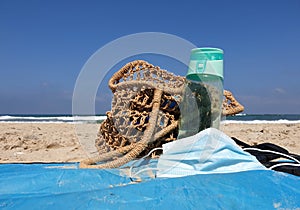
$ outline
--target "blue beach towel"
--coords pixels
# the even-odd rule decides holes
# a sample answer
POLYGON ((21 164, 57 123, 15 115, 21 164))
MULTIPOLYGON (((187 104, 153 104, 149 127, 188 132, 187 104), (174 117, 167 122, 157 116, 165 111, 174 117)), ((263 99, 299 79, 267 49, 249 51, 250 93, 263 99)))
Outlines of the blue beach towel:
POLYGON ((174 178, 160 178, 152 179, 138 183, 132 183, 128 177, 117 175, 115 169, 109 170, 78 169, 78 163, 72 163, 70 164, 4 164, 0 165, 0 209, 295 209, 300 208, 300 178, 289 174, 268 170, 248 171, 223 174, 203 174, 174 178))

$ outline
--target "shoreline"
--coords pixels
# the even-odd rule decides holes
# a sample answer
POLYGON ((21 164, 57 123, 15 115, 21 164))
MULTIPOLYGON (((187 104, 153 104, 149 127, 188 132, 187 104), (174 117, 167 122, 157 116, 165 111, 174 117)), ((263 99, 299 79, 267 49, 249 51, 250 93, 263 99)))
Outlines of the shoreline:
MULTIPOLYGON (((0 163, 31 163, 70 162, 78 162, 98 152, 94 149, 94 143, 99 126, 99 124, 81 124, 59 123, 6 123, 0 123, 0 163)), ((239 123, 225 123, 221 125, 220 130, 231 137, 235 137, 251 145, 262 143, 273 143, 286 149, 291 153, 300 154, 300 123, 239 123)))

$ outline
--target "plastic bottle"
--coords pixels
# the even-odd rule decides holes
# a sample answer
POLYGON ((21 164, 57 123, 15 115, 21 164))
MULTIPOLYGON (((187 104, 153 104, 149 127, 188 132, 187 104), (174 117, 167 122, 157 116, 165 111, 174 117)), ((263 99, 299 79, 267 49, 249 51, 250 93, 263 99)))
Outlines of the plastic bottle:
POLYGON ((182 138, 194 135, 202 130, 211 127, 219 129, 221 119, 223 95, 223 50, 215 48, 196 48, 191 51, 190 62, 188 72, 186 76, 186 85, 182 101, 180 106, 181 116, 179 126, 179 133, 178 138, 182 138))

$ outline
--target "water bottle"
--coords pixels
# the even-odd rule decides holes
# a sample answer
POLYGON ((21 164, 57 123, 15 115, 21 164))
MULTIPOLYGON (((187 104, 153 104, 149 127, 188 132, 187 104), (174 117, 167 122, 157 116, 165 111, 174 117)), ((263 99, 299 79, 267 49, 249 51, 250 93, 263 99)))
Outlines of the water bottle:
POLYGON ((211 127, 219 129, 222 111, 223 91, 223 50, 215 48, 196 48, 191 51, 190 62, 188 71, 186 78, 185 90, 183 95, 183 99, 180 105, 180 109, 181 115, 179 125, 179 131, 178 138, 182 138, 194 135, 207 128, 211 127))

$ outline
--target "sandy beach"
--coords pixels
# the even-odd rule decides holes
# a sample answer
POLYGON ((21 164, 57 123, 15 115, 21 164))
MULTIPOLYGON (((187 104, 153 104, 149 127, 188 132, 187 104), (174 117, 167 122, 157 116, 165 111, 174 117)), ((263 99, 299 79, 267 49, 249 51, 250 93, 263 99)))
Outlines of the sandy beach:
MULTIPOLYGON (((94 135, 97 131, 99 125, 95 124, 88 124, 77 126, 79 125, 64 123, 0 123, 0 163, 33 162, 77 162, 87 157, 92 153, 93 149, 94 135)), ((300 154, 300 123, 281 124, 277 123, 243 124, 231 123, 233 124, 223 124, 220 129, 228 135, 235 137, 250 144, 257 144, 265 142, 270 142, 276 144, 285 148, 292 153, 300 154)))

